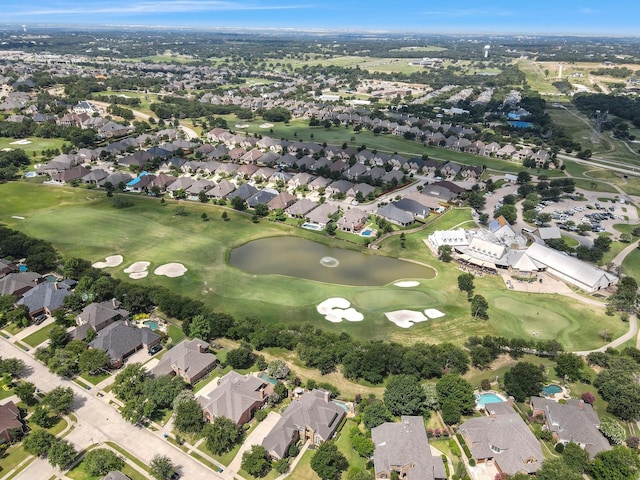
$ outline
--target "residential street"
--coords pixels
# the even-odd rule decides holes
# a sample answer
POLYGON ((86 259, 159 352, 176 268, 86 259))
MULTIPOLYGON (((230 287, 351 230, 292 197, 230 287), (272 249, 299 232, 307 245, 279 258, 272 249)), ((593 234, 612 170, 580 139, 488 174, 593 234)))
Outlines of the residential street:
MULTIPOLYGON (((48 391, 58 386, 71 387, 76 395, 74 415, 78 418, 78 422, 74 429, 66 438, 74 444, 78 451, 94 444, 109 441, 116 443, 147 464, 156 453, 169 456, 185 479, 222 478, 204 466, 157 434, 143 428, 138 428, 126 422, 114 408, 107 403, 106 396, 101 399, 94 396, 95 387, 90 391, 83 390, 79 385, 51 374, 45 367, 24 351, 3 338, 0 342, 0 356, 20 358, 26 363, 28 372, 23 376, 42 390, 48 391)), ((59 471, 49 465, 48 461, 37 459, 13 478, 29 480, 50 478, 59 471)))

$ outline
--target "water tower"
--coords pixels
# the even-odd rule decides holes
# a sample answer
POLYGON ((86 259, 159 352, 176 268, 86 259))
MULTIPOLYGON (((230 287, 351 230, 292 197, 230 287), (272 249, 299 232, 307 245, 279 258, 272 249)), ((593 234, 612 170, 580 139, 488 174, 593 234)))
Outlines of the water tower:
POLYGON ((485 45, 483 49, 483 56, 484 58, 488 58, 489 55, 490 45, 485 45))

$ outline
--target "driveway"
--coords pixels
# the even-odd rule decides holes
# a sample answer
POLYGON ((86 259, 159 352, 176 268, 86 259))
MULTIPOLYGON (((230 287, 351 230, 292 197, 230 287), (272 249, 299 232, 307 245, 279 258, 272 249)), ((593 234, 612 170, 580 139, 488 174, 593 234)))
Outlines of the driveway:
MULTIPOLYGON (((25 352, 4 339, 0 339, 0 356, 21 358, 29 368, 25 378, 46 392, 58 386, 71 387, 75 394, 75 409, 73 413, 77 418, 77 424, 74 429, 66 438, 74 444, 78 451, 92 444, 110 441, 116 443, 146 464, 157 454, 166 455, 171 458, 184 478, 191 479, 207 478, 220 479, 221 477, 164 439, 159 434, 143 428, 138 428, 123 420, 119 413, 103 399, 95 398, 92 390, 88 392, 75 383, 52 374, 41 364, 25 352)), ((49 478, 57 472, 44 460, 38 459, 13 478, 23 480, 44 479, 49 478)))
POLYGON ((259 423, 255 430, 252 431, 242 445, 237 454, 222 475, 229 479, 234 478, 234 476, 241 468, 242 457, 243 453, 251 449, 252 445, 260 445, 268 433, 270 432, 281 417, 281 414, 271 411, 263 421, 259 423))

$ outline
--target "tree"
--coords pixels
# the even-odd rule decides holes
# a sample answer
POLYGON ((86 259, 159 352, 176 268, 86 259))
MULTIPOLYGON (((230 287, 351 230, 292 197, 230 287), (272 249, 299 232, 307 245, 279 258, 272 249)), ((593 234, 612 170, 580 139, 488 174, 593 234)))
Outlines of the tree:
POLYGON ((352 447, 361 457, 366 458, 370 458, 373 453, 375 446, 372 440, 361 432, 358 426, 353 426, 350 435, 350 439, 352 447))
POLYGON ((609 439, 611 443, 617 445, 621 445, 625 441, 626 437, 626 433, 624 427, 618 422, 613 419, 609 418, 603 418, 600 422, 599 428, 603 435, 609 439))
POLYGON ((259 445, 253 445, 251 449, 245 452, 242 457, 241 467, 251 475, 259 478, 265 476, 271 468, 271 464, 268 457, 268 454, 265 448, 259 445))
POLYGON ((466 292, 468 297, 470 298, 473 296, 474 284, 474 275, 470 273, 464 273, 459 275, 457 280, 458 282, 458 287, 460 291, 466 292))
POLYGON ((390 411, 382 401, 377 400, 370 403, 364 408, 362 413, 364 425, 367 429, 371 429, 393 419, 390 411))
POLYGON ((497 217, 503 216, 508 223, 512 225, 516 222, 517 218, 517 210, 515 206, 506 204, 501 207, 495 210, 494 214, 494 218, 499 218, 497 217))
POLYGON ((74 398, 73 390, 69 387, 60 387, 55 388, 47 393, 42 399, 42 403, 50 408, 52 412, 58 415, 68 414, 72 409, 74 398))
POLYGON ((576 471, 572 470, 562 459, 558 458, 548 460, 544 461, 541 469, 536 472, 536 480, 582 480, 582 475, 576 471))
POLYGON ((476 192, 471 192, 467 198, 468 204, 475 210, 481 210, 484 208, 486 201, 485 197, 481 194, 476 192))
POLYGON ((254 213, 260 217, 264 217, 268 216, 269 212, 269 209, 267 205, 263 203, 260 203, 255 205, 254 209, 254 213))
POLYGON ((209 319, 203 315, 195 315, 189 325, 189 336, 193 338, 198 338, 207 341, 211 338, 211 323, 209 319))
POLYGON ((397 416, 402 415, 422 415, 425 409, 426 395, 422 387, 417 379, 410 375, 399 375, 391 378, 388 382, 383 396, 385 405, 392 414, 397 416))
POLYGON ((278 379, 283 379, 287 377, 289 373, 290 369, 284 361, 279 359, 276 359, 268 363, 267 373, 270 377, 278 379))
POLYGON ((442 245, 438 247, 438 255, 440 260, 446 263, 447 263, 451 262, 452 258, 452 247, 449 245, 442 245))
POLYGON ((63 347, 69 342, 70 338, 68 334, 65 326, 56 324, 51 327, 48 334, 48 339, 49 337, 51 347, 54 349, 58 348, 63 347))
POLYGON ((287 458, 281 458, 276 461, 273 466, 274 470, 278 473, 282 475, 286 473, 289 469, 289 462, 287 458))
POLYGON ((72 463, 77 456, 77 452, 71 443, 63 439, 56 439, 52 444, 48 452, 48 460, 51 465, 63 469, 72 463))
POLYGON ((175 471, 175 468, 170 458, 164 455, 157 454, 150 460, 149 467, 151 475, 158 480, 170 480, 170 478, 175 471))
POLYGON ((556 364, 555 368, 556 374, 560 377, 565 377, 570 380, 576 381, 582 378, 585 365, 583 358, 572 353, 561 353, 555 357, 556 364))
POLYGON ((346 470, 349 466, 347 460, 332 441, 328 441, 319 446, 311 461, 311 467, 318 475, 323 480, 336 480, 340 479, 342 472, 346 470))
POLYGON ((30 417, 30 421, 43 428, 49 428, 53 426, 53 418, 49 414, 49 409, 37 403, 33 412, 30 417))
POLYGON ((528 172, 524 171, 522 171, 518 173, 516 183, 520 185, 523 184, 527 183, 531 181, 531 176, 528 172))
POLYGON ((46 456, 56 437, 46 430, 40 429, 34 430, 23 440, 23 445, 26 451, 33 455, 41 457, 46 456))
POLYGON ((255 360, 251 347, 247 344, 242 344, 239 348, 229 351, 227 355, 227 363, 235 369, 246 369, 252 366, 255 360))
POLYGON ((130 400, 136 400, 143 395, 143 384, 148 375, 141 363, 133 363, 128 365, 115 377, 113 390, 118 398, 126 402, 130 400))
POLYGON ((245 201, 242 197, 238 196, 235 196, 231 198, 231 204, 232 208, 238 211, 244 211, 247 207, 247 205, 245 201))
POLYGON ((573 442, 568 442, 565 446, 562 456, 564 463, 568 465, 573 470, 584 474, 589 469, 590 461, 588 452, 580 447, 579 445, 573 442))
POLYGON ((240 435, 238 427, 233 421, 223 416, 215 418, 213 422, 205 426, 203 433, 206 439, 206 443, 207 449, 217 456, 228 451, 237 443, 240 438, 240 435))
POLYGON ((489 305, 486 299, 481 295, 474 295, 471 301, 471 312, 474 319, 478 317, 485 320, 489 318, 487 310, 489 305))
POLYGON ((516 401, 520 402, 524 402, 527 397, 539 395, 542 389, 543 373, 540 368, 528 362, 519 362, 504 374, 504 383, 505 389, 508 394, 513 396, 516 401))
POLYGON ((21 401, 28 405, 33 405, 36 401, 34 396, 36 387, 32 382, 21 381, 16 384, 14 388, 14 392, 18 397, 21 401))
POLYGON ((449 373, 441 377, 436 384, 436 390, 438 394, 440 404, 442 407, 443 419, 449 424, 458 423, 462 414, 468 414, 472 413, 475 407, 475 398, 473 394, 473 387, 465 380, 457 374, 449 373))
POLYGON ((109 364, 109 359, 108 355, 104 350, 93 348, 89 348, 81 353, 78 360, 79 367, 81 371, 94 375, 106 368, 109 364))
POLYGON ((174 409, 174 425, 177 430, 184 433, 199 433, 202 429, 204 420, 203 417, 202 408, 198 402, 193 399, 189 399, 178 404, 174 409))
POLYGON ((7 374, 11 376, 19 376, 24 371, 25 367, 25 363, 23 360, 11 357, 12 358, 0 359, 0 375, 7 374))
POLYGON ((97 448, 86 453, 83 463, 85 471, 92 476, 103 476, 107 474, 111 471, 121 470, 125 464, 124 460, 117 455, 112 450, 105 448, 97 448))
POLYGON ((624 446, 615 446, 612 450, 599 452, 593 460, 589 473, 594 480, 633 480, 637 478, 640 467, 640 458, 636 452, 624 446))

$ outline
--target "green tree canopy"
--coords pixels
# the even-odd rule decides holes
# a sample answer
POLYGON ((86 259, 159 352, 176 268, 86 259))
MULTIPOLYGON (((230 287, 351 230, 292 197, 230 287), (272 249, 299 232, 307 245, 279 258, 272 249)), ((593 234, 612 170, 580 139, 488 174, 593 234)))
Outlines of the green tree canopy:
POLYGON ((543 373, 539 367, 528 362, 520 362, 505 373, 504 378, 505 389, 508 394, 513 396, 516 401, 520 402, 524 402, 527 397, 539 395, 542 389, 543 373))
POLYGON ((392 414, 397 416, 402 415, 422 415, 425 409, 426 394, 419 381, 414 377, 410 375, 398 375, 391 378, 388 382, 383 396, 385 405, 392 414))
POLYGON ((83 463, 85 471, 92 476, 103 476, 107 474, 111 471, 121 470, 125 464, 124 460, 117 455, 112 450, 105 448, 96 448, 86 453, 83 463))
POLYGON ((259 478, 265 476, 271 468, 271 464, 268 457, 267 451, 261 445, 253 445, 251 449, 243 453, 241 467, 251 475, 259 478))
POLYGON ((332 441, 326 441, 317 450, 311 460, 311 467, 318 475, 323 480, 339 480, 343 471, 344 471, 348 468, 348 464, 347 460, 332 441))
POLYGON ((233 421, 223 416, 215 418, 213 422, 205 426, 203 433, 206 439, 206 446, 214 454, 219 455, 230 450, 237 443, 240 438, 240 435, 238 427, 233 421))

